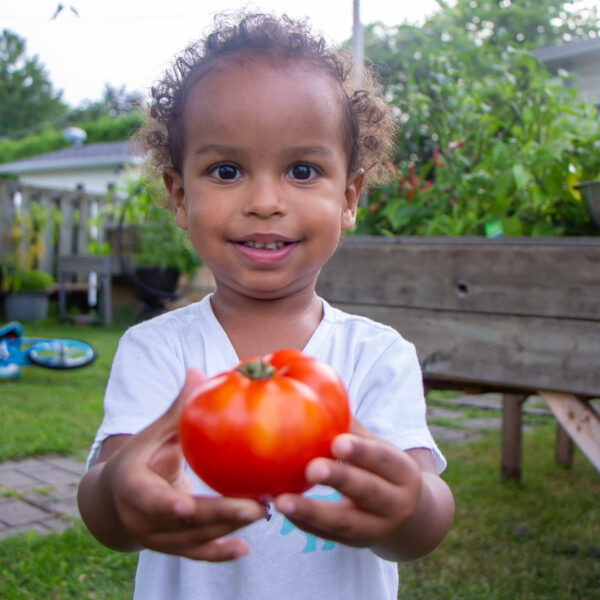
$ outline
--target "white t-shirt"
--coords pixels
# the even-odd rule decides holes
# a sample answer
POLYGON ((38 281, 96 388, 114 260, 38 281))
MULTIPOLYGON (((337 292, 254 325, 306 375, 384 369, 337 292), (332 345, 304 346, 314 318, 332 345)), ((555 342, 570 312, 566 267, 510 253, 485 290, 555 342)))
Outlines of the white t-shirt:
MULTIPOLYGON (((317 538, 296 528, 281 514, 273 511, 273 518, 252 524, 232 534, 247 540, 249 555, 236 560, 218 564, 190 560, 145 550, 140 553, 134 597, 139 600, 275 600, 356 599, 396 600, 398 584, 397 564, 379 558, 368 549, 357 549, 317 538)), ((234 349, 211 309, 210 297, 200 302, 162 315, 133 327, 124 334, 116 353, 105 395, 105 414, 88 458, 88 467, 95 463, 102 440, 113 434, 135 434, 162 415, 182 389, 187 368, 198 368, 209 377, 233 368, 239 361, 234 349)), ((421 373, 414 347, 391 328, 358 316, 348 315, 323 301, 324 317, 304 349, 305 353, 330 364, 340 376, 348 392, 352 414, 366 427, 403 450, 420 447, 430 448, 438 473, 445 469, 445 461, 427 428, 421 373)), ((305 494, 336 501, 340 494, 326 486, 315 486, 305 494)), ((196 494, 215 494, 206 485, 185 466, 196 494)))

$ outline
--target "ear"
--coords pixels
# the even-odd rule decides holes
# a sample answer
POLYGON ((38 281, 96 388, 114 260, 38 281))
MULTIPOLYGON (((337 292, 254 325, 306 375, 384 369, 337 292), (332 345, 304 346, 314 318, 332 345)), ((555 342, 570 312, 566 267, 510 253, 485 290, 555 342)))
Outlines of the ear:
POLYGON ((347 186, 344 194, 345 198, 342 212, 341 227, 342 231, 347 231, 353 228, 355 223, 358 203, 364 180, 364 171, 360 168, 348 178, 347 186))
POLYGON ((184 187, 182 177, 178 172, 171 168, 168 168, 163 171, 163 180, 169 196, 174 217, 175 223, 181 228, 187 230, 187 206, 184 187))

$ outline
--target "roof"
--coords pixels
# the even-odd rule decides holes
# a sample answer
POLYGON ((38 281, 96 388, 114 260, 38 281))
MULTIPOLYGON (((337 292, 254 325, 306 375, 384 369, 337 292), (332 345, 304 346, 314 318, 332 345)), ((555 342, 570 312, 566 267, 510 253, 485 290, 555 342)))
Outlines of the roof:
POLYGON ((118 166, 129 164, 133 165, 140 164, 143 159, 134 154, 129 141, 117 141, 74 146, 8 163, 0 164, 0 174, 17 174, 44 171, 57 171, 89 168, 118 166))
POLYGON ((559 68, 564 66, 571 65, 573 61, 588 62, 598 62, 600 59, 600 38, 587 38, 589 39, 580 40, 562 44, 545 47, 533 51, 532 54, 549 67, 559 68))

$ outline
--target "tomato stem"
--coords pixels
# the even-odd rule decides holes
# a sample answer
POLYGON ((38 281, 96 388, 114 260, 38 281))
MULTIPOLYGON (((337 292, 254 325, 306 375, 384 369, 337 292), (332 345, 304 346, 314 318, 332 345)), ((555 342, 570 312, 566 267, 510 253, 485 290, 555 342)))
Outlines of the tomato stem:
POLYGON ((274 375, 275 371, 274 367, 260 359, 244 362, 237 370, 243 375, 253 380, 264 379, 269 379, 274 375))

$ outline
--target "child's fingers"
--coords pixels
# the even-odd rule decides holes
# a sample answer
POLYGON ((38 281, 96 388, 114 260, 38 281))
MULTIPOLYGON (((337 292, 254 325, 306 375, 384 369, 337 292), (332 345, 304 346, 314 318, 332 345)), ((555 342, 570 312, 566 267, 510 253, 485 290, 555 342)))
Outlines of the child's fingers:
POLYGON ((138 495, 123 494, 122 510, 129 514, 129 526, 136 529, 143 528, 144 523, 151 523, 154 531, 170 531, 190 529, 215 523, 231 524, 235 528, 247 524, 265 517, 264 507, 258 503, 251 500, 245 499, 214 497, 197 497, 176 493, 158 477, 155 485, 138 495))
POLYGON ((145 540, 145 546, 151 549, 172 554, 181 554, 208 543, 222 538, 234 532, 247 524, 237 521, 233 523, 222 523, 206 525, 199 527, 176 531, 158 531, 149 533, 145 540))
POLYGON ((345 497, 350 499, 363 510, 376 515, 386 516, 393 513, 397 510, 398 496, 398 487, 379 476, 349 464, 343 464, 327 459, 316 459, 310 463, 307 469, 307 479, 313 483, 318 483, 332 487, 339 491, 345 497))
POLYGON ((230 538, 225 540, 217 539, 207 543, 199 547, 191 548, 183 555, 193 560, 199 560, 213 562, 222 562, 242 557, 248 553, 248 546, 244 541, 238 538, 230 538))
POLYGON ((350 434, 343 434, 336 437, 332 444, 332 452, 335 457, 343 461, 354 465, 375 474, 392 483, 402 485, 420 478, 420 470, 417 464, 409 455, 393 446, 377 438, 371 439, 350 434))
MULTIPOLYGON (((253 522, 266 517, 265 509, 263 505, 253 500, 245 499, 217 497, 212 498, 208 497, 193 497, 196 504, 194 513, 183 516, 184 521, 194 526, 202 526, 206 524, 219 523, 230 523, 236 528, 253 522)), ((180 521, 182 520, 181 515, 177 515, 180 521)))
POLYGON ((322 538, 329 539, 353 546, 362 546, 369 545, 375 540, 384 538, 388 530, 387 523, 385 519, 377 515, 362 511, 347 500, 336 503, 311 499, 304 496, 285 494, 276 499, 275 504, 276 508, 298 527, 307 532, 322 538))

